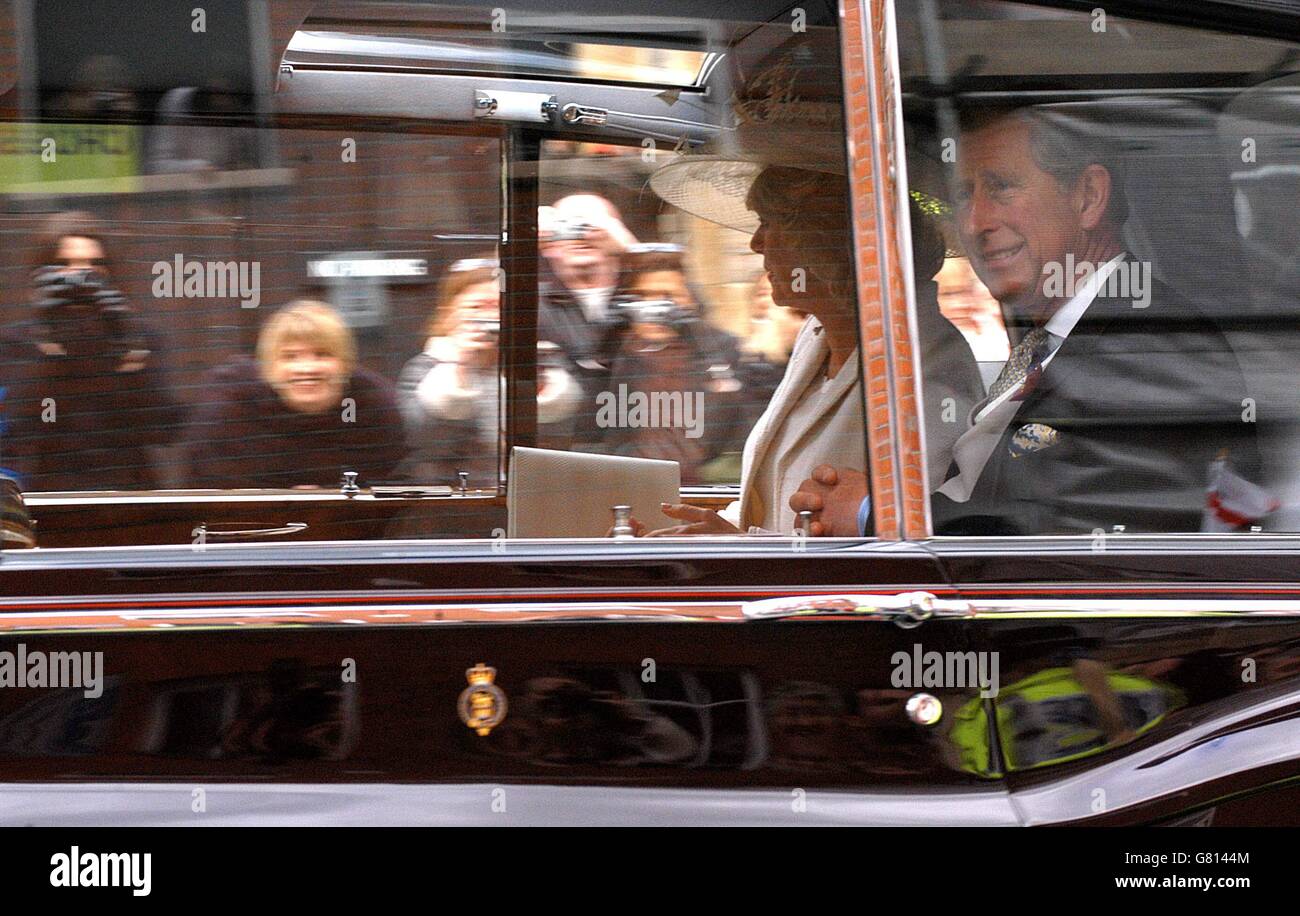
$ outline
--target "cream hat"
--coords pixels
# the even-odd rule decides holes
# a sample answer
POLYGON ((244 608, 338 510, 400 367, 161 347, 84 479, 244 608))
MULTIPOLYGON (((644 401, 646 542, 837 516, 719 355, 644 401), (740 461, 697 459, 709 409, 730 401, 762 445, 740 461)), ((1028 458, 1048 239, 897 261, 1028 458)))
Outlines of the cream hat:
POLYGON ((746 198, 755 179, 768 167, 784 167, 838 175, 846 174, 840 76, 837 51, 833 48, 819 61, 810 42, 775 53, 775 60, 757 71, 731 103, 735 126, 725 127, 717 139, 657 169, 648 180, 653 191, 665 201, 693 215, 738 230, 752 232, 758 228, 758 216, 746 207, 746 198))

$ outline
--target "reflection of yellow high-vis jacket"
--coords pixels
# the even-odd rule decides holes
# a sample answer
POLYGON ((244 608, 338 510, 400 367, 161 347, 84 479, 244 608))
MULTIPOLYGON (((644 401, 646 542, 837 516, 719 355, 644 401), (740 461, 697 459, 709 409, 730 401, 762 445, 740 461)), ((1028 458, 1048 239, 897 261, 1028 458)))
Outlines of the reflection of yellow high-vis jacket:
MULTIPOLYGON (((1057 667, 1038 672, 1002 689, 993 701, 996 710, 999 745, 1007 771, 1022 770, 1079 759, 1102 751, 1110 741, 1100 725, 1096 703, 1070 667, 1057 667)), ((1185 699, 1179 690, 1145 677, 1109 671, 1104 678, 1121 711, 1130 734, 1135 737, 1154 727, 1170 711, 1184 704, 1185 699)), ((987 718, 983 698, 975 697, 957 711, 948 737, 959 747, 963 770, 992 777, 987 718)))

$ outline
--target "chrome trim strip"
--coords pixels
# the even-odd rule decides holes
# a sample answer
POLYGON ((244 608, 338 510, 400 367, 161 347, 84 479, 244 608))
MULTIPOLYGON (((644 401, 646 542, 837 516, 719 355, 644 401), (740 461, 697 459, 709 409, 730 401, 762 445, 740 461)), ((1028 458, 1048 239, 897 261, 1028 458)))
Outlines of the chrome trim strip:
POLYGON ((941 791, 855 792, 791 789, 761 790, 543 786, 490 783, 417 785, 370 783, 330 784, 227 784, 198 779, 189 783, 41 783, 0 785, 0 826, 363 826, 524 826, 727 825, 1018 826, 1008 795, 1002 789, 941 791), (207 811, 199 814, 192 811, 195 788, 203 788, 207 811))
MULTIPOLYGON (((674 599, 661 588, 581 588, 543 587, 509 590, 506 595, 485 590, 453 589, 417 589, 326 591, 266 591, 253 594, 234 592, 144 594, 126 596, 116 595, 91 595, 25 598, 20 596, 0 598, 0 613, 40 613, 39 608, 49 606, 68 610, 111 611, 115 608, 167 608, 172 606, 192 610, 228 605, 245 607, 273 605, 277 609, 299 605, 308 608, 326 607, 331 601, 342 607, 355 607, 368 601, 409 609, 420 604, 435 602, 444 607, 458 603, 482 606, 484 601, 520 608, 537 608, 551 604, 599 601, 640 602, 640 595, 650 596, 651 601, 679 606, 737 604, 758 595, 775 597, 833 595, 845 592, 842 586, 809 587, 800 586, 750 587, 732 586, 681 590, 683 597, 674 599), (564 593, 558 602, 553 596, 564 593), (502 602, 503 596, 515 600, 502 602)), ((935 586, 898 585, 890 588, 901 592, 935 590, 935 586)))
POLYGON ((910 543, 927 548, 937 558, 994 555, 1010 559, 1018 554, 1037 557, 1046 554, 1061 556, 1121 557, 1131 555, 1175 555, 1193 553, 1259 554, 1273 552, 1300 553, 1300 532, 1270 532, 1231 534, 1181 532, 1166 534, 1107 533, 1103 535, 1030 535, 1013 537, 1003 536, 934 536, 910 543))
MULTIPOLYGON (((406 603, 389 596, 356 595, 352 602, 276 601, 274 605, 242 603, 237 596, 198 606, 171 606, 146 597, 118 597, 86 602, 86 608, 54 598, 41 601, 0 601, 0 636, 39 631, 182 628, 202 625, 224 629, 242 626, 311 625, 411 626, 536 623, 550 620, 596 622, 717 622, 730 624, 809 617, 832 617, 870 621, 890 620, 892 603, 914 601, 909 593, 854 596, 881 604, 879 611, 793 614, 757 613, 761 608, 798 603, 799 593, 790 596, 753 602, 727 598, 676 600, 661 595, 648 599, 590 596, 590 600, 510 601, 484 600, 448 593, 443 600, 426 595, 406 603)), ((941 618, 992 621, 1003 619, 1124 619, 1254 618, 1273 619, 1300 618, 1300 599, 993 599, 986 601, 934 600, 935 610, 915 622, 941 618)), ((835 593, 806 593, 810 602, 835 593)))
POLYGON ((1300 600, 1199 599, 1015 599, 1009 600, 998 599, 985 602, 971 601, 972 618, 988 620, 1007 617, 1022 619, 1084 618, 1173 618, 1196 617, 1300 617, 1300 600))
MULTIPOLYGON (((919 447, 916 458, 924 476, 928 463, 928 447, 925 422, 924 386, 919 383, 923 369, 917 319, 916 284, 909 201, 910 189, 905 142, 905 126, 902 102, 903 98, 895 0, 884 0, 885 31, 884 54, 889 79, 894 87, 891 116, 894 127, 892 150, 894 165, 896 240, 903 276, 903 289, 909 336, 911 365, 916 368, 913 375, 913 384, 919 447)), ((923 531, 907 531, 907 512, 903 513, 905 537, 928 536, 934 531, 928 489, 925 485, 920 496, 923 531)), ((903 493, 904 504, 909 500, 906 489, 903 493)))

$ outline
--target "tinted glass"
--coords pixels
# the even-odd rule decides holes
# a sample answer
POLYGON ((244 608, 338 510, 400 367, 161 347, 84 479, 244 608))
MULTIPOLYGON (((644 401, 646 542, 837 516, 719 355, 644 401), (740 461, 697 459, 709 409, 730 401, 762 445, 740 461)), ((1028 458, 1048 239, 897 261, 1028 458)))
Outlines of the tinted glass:
POLYGON ((1203 29, 1004 3, 948 2, 907 7, 900 29, 917 290, 933 515, 938 534, 1093 534, 1294 529, 1297 495, 1294 379, 1300 357, 1295 335, 1300 278, 1293 213, 1300 198, 1296 130, 1300 123, 1300 84, 1295 43, 1203 29), (969 364, 962 337, 973 349, 983 384, 971 409, 950 389, 952 367, 969 364))
MULTIPOLYGON (((161 506, 169 499, 362 499, 328 511, 372 524, 363 536, 602 536, 624 518, 633 534, 794 535, 810 491, 817 497, 814 533, 858 536, 871 529, 837 33, 829 6, 736 10, 734 19, 667 17, 629 8, 587 21, 478 6, 320 4, 304 22, 272 9, 267 23, 243 3, 212 8, 227 54, 188 73, 181 58, 159 67, 142 55, 130 14, 75 42, 58 30, 60 6, 34 25, 36 117, 5 122, 0 168, 6 223, 0 466, 40 513, 56 492, 144 494, 161 506), (579 457, 519 474, 517 447, 579 457), (254 51, 283 37, 279 72, 263 72, 254 51), (810 480, 820 465, 839 469, 840 488, 810 480)), ((159 20, 191 45, 199 19, 159 20)), ((311 537, 336 530, 333 517, 310 520, 311 537)))

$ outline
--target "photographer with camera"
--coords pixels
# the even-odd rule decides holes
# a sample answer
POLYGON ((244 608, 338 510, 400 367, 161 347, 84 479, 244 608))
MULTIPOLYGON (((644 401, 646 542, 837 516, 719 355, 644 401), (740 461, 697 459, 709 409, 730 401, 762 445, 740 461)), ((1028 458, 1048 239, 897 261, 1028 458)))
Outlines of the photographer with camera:
POLYGON ((631 404, 624 421, 604 428, 601 452, 679 461, 683 483, 694 484, 733 481, 739 472, 739 455, 747 430, 744 409, 746 384, 735 339, 706 321, 686 281, 679 246, 667 244, 639 244, 628 247, 612 307, 613 342, 608 389, 611 404, 631 404), (634 410, 638 401, 653 408, 642 418, 634 410))
POLYGON ((37 246, 33 279, 35 317, 3 329, 6 358, 0 370, 5 425, 0 444, 0 465, 14 469, 24 491, 158 488, 160 480, 148 449, 169 443, 180 417, 160 367, 159 349, 152 333, 111 282, 103 241, 92 215, 69 211, 48 217, 37 246))
MULTIPOLYGON (((600 392, 607 389, 617 329, 612 308, 625 252, 637 241, 612 203, 596 194, 571 194, 538 209, 539 247, 542 254, 538 287, 538 338, 556 344, 569 372, 581 386, 588 406, 600 392)), ((602 431, 596 426, 592 412, 584 411, 575 424, 572 448, 584 451, 604 451, 602 431)))
MULTIPOLYGON (((503 377, 498 366, 501 318, 497 260, 469 259, 453 263, 441 283, 435 311, 424 350, 405 365, 398 379, 399 401, 412 449, 406 477, 419 482, 458 484, 457 471, 467 470, 471 487, 497 486, 500 419, 503 377)), ((538 341, 538 405, 539 445, 565 449, 571 432, 572 420, 581 398, 581 389, 564 366, 561 354, 553 343, 538 341)))

